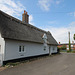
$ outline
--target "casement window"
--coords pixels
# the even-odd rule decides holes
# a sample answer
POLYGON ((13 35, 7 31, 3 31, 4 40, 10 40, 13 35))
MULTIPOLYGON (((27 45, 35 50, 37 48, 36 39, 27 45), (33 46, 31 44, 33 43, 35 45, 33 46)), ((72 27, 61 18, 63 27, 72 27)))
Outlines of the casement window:
POLYGON ((55 50, 55 47, 53 47, 53 50, 55 50))
POLYGON ((24 52, 24 45, 22 51, 24 52))
POLYGON ((46 46, 44 46, 44 52, 46 50, 46 46))
POLYGON ((21 52, 21 46, 19 46, 19 52, 21 52))
POLYGON ((67 45, 67 48, 69 48, 69 45, 67 45))
POLYGON ((73 45, 70 46, 73 47, 73 45))
POLYGON ((1 44, 0 46, 0 54, 1 52, 1 44))
POLYGON ((19 52, 25 52, 25 46, 19 46, 19 52))

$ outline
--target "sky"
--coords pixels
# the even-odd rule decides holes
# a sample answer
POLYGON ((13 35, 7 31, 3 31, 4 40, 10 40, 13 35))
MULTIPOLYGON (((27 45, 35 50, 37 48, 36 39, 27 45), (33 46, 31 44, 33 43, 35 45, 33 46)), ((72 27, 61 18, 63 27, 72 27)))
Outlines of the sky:
POLYGON ((6 13, 12 16, 21 20, 22 20, 22 15, 25 9, 28 12, 29 16, 29 23, 37 27, 47 31, 50 31, 52 35, 56 40, 57 42, 64 43, 68 43, 68 32, 70 32, 70 36, 71 42, 75 40, 73 40, 73 36, 75 33, 75 0, 0 0, 0 10, 1 10, 6 13))

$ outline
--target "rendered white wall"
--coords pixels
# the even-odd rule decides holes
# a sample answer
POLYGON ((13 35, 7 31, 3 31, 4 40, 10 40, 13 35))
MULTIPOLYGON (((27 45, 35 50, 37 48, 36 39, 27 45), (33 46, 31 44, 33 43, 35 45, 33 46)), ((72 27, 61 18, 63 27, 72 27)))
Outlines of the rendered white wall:
POLYGON ((51 49, 52 53, 57 53, 57 46, 51 46, 51 49), (54 47, 54 51, 53 49, 54 47))
MULTIPOLYGON (((49 54, 49 47, 48 45, 46 50, 44 50, 44 48, 43 44, 36 43, 26 42, 21 41, 9 40, 8 39, 4 40, 6 41, 5 47, 6 47, 5 51, 6 49, 5 54, 5 60, 3 61, 14 59, 26 57, 32 56, 45 54, 49 54), (25 52, 21 53, 19 51, 19 46, 25 46, 25 52)), ((52 53, 56 52, 56 50, 51 52, 54 52, 52 53)), ((52 51, 52 47, 51 45, 51 49, 52 51)))
POLYGON ((1 37, 1 33, 0 35, 0 66, 3 64, 5 51, 5 42, 4 38, 1 37))
POLYGON ((25 57, 38 55, 45 54, 49 53, 48 46, 46 51, 45 49, 44 51, 43 44, 34 43, 28 42, 19 41, 11 40, 6 40, 6 44, 5 48, 6 46, 5 56, 5 60, 15 59, 25 57), (19 46, 23 46, 21 45, 25 46, 25 52, 23 53, 19 53, 19 46))
POLYGON ((49 48, 50 52, 49 50, 49 55, 51 55, 53 53, 57 53, 57 46, 49 45, 47 45, 51 48, 49 48), (54 51, 53 49, 54 47, 54 51))

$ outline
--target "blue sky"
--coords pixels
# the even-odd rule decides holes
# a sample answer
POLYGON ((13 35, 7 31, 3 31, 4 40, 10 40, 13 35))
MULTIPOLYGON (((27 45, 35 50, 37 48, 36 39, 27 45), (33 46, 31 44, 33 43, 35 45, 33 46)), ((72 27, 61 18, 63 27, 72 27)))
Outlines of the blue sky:
POLYGON ((24 11, 25 10, 28 12, 29 16, 29 23, 37 27, 47 31, 50 31, 54 37, 57 41, 58 42, 60 41, 62 43, 67 43, 68 41, 68 31, 70 31, 71 35, 71 43, 73 40, 73 35, 75 32, 75 0, 0 0, 0 10, 1 10, 9 14, 10 15, 11 15, 21 20, 22 20, 22 14, 24 11))

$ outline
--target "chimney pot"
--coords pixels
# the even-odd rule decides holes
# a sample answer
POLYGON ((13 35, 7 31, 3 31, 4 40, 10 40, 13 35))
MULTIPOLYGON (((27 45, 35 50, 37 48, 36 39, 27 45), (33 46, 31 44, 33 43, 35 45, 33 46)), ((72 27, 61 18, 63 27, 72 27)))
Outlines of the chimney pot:
POLYGON ((27 15, 27 12, 26 13, 27 15))
POLYGON ((26 23, 29 23, 29 16, 25 10, 24 9, 24 13, 22 15, 22 21, 26 23))
POLYGON ((60 45, 60 42, 59 43, 60 45))
POLYGON ((25 11, 24 9, 24 13, 25 15, 25 11))

